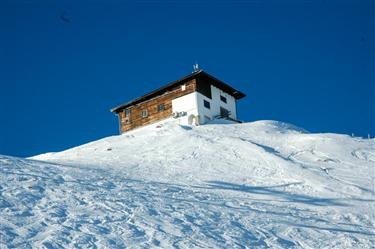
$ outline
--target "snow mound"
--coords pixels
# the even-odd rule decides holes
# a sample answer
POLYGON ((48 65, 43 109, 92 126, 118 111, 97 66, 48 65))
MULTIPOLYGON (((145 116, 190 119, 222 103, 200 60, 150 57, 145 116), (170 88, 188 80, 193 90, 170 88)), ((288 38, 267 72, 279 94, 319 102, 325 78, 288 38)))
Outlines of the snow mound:
POLYGON ((309 132, 304 129, 296 126, 295 125, 283 122, 270 120, 264 120, 260 121, 257 121, 252 123, 253 126, 261 128, 265 130, 282 133, 307 133, 309 132))
POLYGON ((181 126, 168 122, 135 130, 122 135, 109 137, 61 152, 42 154, 29 159, 0 156, 0 248, 216 248, 371 248, 375 243, 374 139, 362 139, 336 134, 312 134, 292 125, 275 121, 260 121, 251 123, 235 124, 228 122, 215 121, 211 124, 197 127, 181 126))

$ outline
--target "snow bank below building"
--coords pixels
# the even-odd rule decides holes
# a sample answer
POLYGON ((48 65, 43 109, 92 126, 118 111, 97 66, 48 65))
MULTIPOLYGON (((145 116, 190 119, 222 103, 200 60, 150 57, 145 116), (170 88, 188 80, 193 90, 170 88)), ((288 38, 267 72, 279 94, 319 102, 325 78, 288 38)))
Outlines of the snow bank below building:
POLYGON ((23 159, 0 156, 0 246, 23 248, 122 248, 126 247, 135 248, 298 248, 371 248, 375 243, 375 204, 374 175, 375 155, 374 141, 335 134, 312 134, 292 125, 274 121, 259 121, 254 123, 233 124, 229 122, 212 124, 196 127, 185 127, 170 123, 138 129, 119 136, 109 137, 61 152, 39 155, 29 159, 23 159))

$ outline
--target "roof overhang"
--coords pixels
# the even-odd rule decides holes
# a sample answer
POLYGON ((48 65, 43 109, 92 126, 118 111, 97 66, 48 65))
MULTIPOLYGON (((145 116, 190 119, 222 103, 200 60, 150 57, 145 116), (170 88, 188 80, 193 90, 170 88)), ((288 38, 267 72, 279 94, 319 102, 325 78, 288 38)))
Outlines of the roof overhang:
POLYGON ((200 77, 207 77, 211 79, 213 85, 232 95, 236 100, 240 99, 246 96, 245 94, 235 89, 229 85, 222 81, 203 71, 199 70, 200 71, 194 72, 176 81, 170 83, 153 91, 142 96, 120 105, 110 110, 111 112, 118 113, 122 110, 130 106, 138 104, 157 96, 162 92, 174 87, 182 84, 192 79, 200 77))

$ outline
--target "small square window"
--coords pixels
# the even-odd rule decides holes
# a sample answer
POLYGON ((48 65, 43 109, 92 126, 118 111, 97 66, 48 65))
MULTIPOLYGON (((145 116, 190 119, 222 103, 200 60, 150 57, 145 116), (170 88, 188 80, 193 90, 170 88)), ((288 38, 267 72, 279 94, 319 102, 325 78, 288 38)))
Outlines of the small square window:
POLYGON ((131 113, 131 109, 125 109, 124 112, 125 113, 125 117, 129 117, 131 113))
POLYGON ((148 116, 148 110, 146 109, 144 110, 142 110, 142 118, 147 118, 148 116))
POLYGON ((159 104, 157 107, 158 112, 161 112, 165 110, 165 105, 163 104, 159 104))
POLYGON ((222 102, 227 103, 227 98, 221 95, 220 94, 220 98, 222 102))
POLYGON ((205 108, 210 109, 210 102, 209 102, 205 100, 204 101, 204 107, 207 107, 205 108))

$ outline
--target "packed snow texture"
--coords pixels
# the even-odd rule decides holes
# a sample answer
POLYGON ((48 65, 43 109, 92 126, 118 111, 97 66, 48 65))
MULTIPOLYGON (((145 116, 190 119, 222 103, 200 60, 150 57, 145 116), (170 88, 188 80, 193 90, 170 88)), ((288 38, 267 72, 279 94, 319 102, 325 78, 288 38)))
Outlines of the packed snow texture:
POLYGON ((216 123, 195 127, 180 126, 173 123, 152 125, 117 136, 109 137, 58 153, 48 153, 28 159, 0 156, 0 248, 268 248, 375 248, 375 203, 374 174, 375 156, 374 139, 364 139, 335 134, 312 134, 288 124, 272 121, 259 121, 245 124, 216 123))

